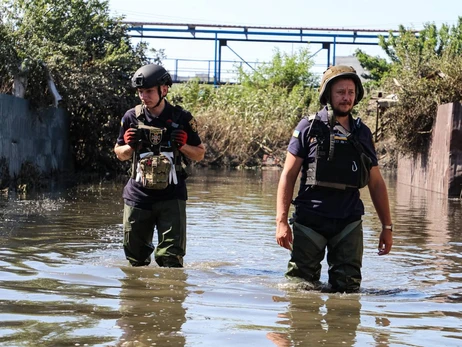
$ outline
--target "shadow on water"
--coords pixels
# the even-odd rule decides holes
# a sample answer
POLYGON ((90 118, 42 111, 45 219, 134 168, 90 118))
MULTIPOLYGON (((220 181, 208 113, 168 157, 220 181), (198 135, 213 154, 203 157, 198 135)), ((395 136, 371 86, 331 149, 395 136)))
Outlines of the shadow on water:
MULTIPOLYGON (((318 345, 331 346, 461 346, 462 290, 462 205, 460 200, 447 199, 440 195, 398 184, 395 177, 386 175, 395 227, 393 253, 383 257, 376 255, 380 226, 367 191, 361 192, 367 212, 364 218, 364 240, 363 280, 361 292, 356 294, 334 294, 313 290, 305 283, 292 283, 284 278, 290 253, 277 245, 274 236, 275 228, 276 188, 280 172, 198 170, 189 178, 188 225, 188 246, 184 269, 163 269, 153 265, 143 268, 130 268, 124 258, 122 247, 122 184, 111 183, 60 190, 36 196, 0 197, 0 347, 35 346, 294 346, 318 345)), ((323 263, 322 283, 327 283, 327 264, 323 263)))

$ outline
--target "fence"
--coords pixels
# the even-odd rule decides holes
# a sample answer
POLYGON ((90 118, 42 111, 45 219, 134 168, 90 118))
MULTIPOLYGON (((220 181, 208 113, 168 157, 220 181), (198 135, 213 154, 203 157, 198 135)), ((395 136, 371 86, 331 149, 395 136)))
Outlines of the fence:
MULTIPOLYGON (((174 83, 182 83, 191 80, 198 80, 203 83, 214 84, 215 60, 185 59, 167 59, 162 60, 163 65, 170 73, 174 83)), ((226 83, 233 84, 238 82, 238 69, 242 68, 245 72, 250 72, 266 62, 250 62, 226 60, 222 60, 220 70, 220 83, 226 83)), ((324 66, 316 64, 313 68, 313 73, 316 75, 321 76, 324 66)))

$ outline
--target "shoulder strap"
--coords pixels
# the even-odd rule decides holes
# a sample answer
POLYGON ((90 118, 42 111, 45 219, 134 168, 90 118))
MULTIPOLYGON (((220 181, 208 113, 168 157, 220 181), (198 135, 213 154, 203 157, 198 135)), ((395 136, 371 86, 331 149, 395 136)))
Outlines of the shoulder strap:
POLYGON ((318 129, 313 131, 313 126, 320 127, 314 123, 321 124, 325 127, 322 131, 324 136, 325 141, 327 136, 326 136, 328 131, 328 142, 329 146, 328 151, 328 160, 332 160, 334 156, 334 148, 335 138, 333 128, 331 125, 331 117, 329 113, 328 118, 328 122, 329 126, 325 124, 318 112, 314 115, 304 117, 310 122, 311 122, 310 127, 307 133, 308 137, 314 137, 318 138, 320 134, 318 129))
POLYGON ((144 123, 145 117, 145 113, 144 108, 142 104, 138 104, 140 105, 135 106, 135 114, 138 121, 140 123, 143 125, 144 123))
POLYGON ((364 153, 364 150, 362 145, 352 133, 347 131, 342 125, 337 125, 339 126, 334 127, 338 130, 343 134, 346 136, 347 140, 351 142, 359 153, 361 154, 364 153))

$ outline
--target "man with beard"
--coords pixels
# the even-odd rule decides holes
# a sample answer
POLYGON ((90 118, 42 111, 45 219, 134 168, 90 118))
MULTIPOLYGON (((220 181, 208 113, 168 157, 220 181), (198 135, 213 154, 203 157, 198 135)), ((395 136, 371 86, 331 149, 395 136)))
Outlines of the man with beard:
POLYGON ((339 65, 330 67, 323 75, 320 88, 320 103, 325 107, 314 116, 306 117, 299 122, 291 137, 283 171, 280 178, 277 195, 276 239, 279 245, 292 251, 286 274, 287 278, 300 278, 313 284, 315 288, 320 286, 321 263, 327 251, 329 285, 327 289, 334 292, 358 292, 360 288, 363 247, 362 215, 364 214, 364 206, 360 198, 360 189, 367 185, 375 208, 382 225, 378 246, 378 255, 384 255, 390 252, 392 245, 392 226, 387 189, 380 171, 370 129, 357 118, 353 118, 351 114, 352 108, 363 98, 364 90, 360 79, 352 67, 339 65), (293 218, 293 233, 289 224, 288 215, 291 202, 295 207, 293 218), (301 172, 299 192, 292 202, 296 180, 301 172))

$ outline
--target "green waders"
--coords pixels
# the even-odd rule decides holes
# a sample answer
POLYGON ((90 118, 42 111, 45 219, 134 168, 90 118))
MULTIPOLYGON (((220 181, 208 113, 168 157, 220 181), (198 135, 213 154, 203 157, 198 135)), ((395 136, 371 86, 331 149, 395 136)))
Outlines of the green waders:
POLYGON ((160 267, 183 267, 183 260, 186 250, 186 202, 182 200, 168 200, 154 203, 151 210, 142 209, 125 205, 123 221, 124 229, 124 237, 123 246, 126 257, 132 266, 140 266, 149 265, 151 261, 151 255, 154 251, 155 260, 160 267), (158 242, 157 247, 154 247, 153 242, 154 229, 157 229, 158 242))
POLYGON ((321 273, 321 263, 324 258, 327 247, 327 261, 329 268, 328 273, 331 290, 335 292, 355 292, 359 291, 361 280, 361 271, 363 251, 363 238, 362 221, 358 220, 347 225, 342 231, 328 239, 310 228, 298 223, 294 223, 293 228, 294 237, 293 248, 288 266, 287 277, 299 277, 315 284, 319 281, 321 273))

